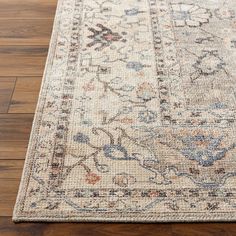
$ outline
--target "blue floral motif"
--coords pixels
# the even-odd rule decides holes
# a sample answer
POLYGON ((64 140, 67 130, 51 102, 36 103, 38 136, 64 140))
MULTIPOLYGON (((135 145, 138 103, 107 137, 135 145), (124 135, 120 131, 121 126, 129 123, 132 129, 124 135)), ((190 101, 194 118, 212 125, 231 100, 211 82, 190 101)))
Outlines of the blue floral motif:
POLYGON ((157 118, 157 116, 156 112, 149 110, 142 110, 144 111, 140 111, 138 115, 139 121, 142 122, 149 123, 147 124, 155 122, 157 118))
POLYGON ((127 107, 129 106, 124 106, 120 108, 119 111, 120 114, 130 114, 128 113, 132 112, 133 108, 131 106, 127 107))
POLYGON ((32 208, 38 207, 37 206, 36 202, 31 202, 33 203, 29 206, 32 208))
POLYGON ((139 71, 143 69, 144 65, 139 62, 131 61, 133 62, 128 62, 126 67, 129 69, 134 69, 135 71, 139 71))
POLYGON ((130 159, 130 156, 129 158, 128 153, 126 149, 122 146, 118 144, 106 144, 105 146, 104 144, 103 150, 106 157, 116 160, 125 160, 130 159))
POLYGON ((130 16, 134 15, 137 15, 139 12, 140 11, 136 8, 133 8, 125 10, 125 14, 130 16))
POLYGON ((186 147, 180 151, 186 157, 191 160, 196 160, 200 165, 205 166, 211 166, 216 161, 222 159, 225 155, 227 151, 235 147, 234 143, 230 148, 222 147, 220 145, 223 138, 224 137, 216 137, 201 135, 195 135, 197 136, 193 136, 182 138, 181 139, 183 143, 186 147))
POLYGON ((227 105, 223 103, 219 102, 217 103, 211 104, 210 107, 212 109, 223 109, 227 108, 227 105))
POLYGON ((81 125, 87 126, 91 126, 93 124, 91 120, 88 120, 86 119, 81 121, 81 125))
POLYGON ((75 142, 82 143, 89 143, 90 140, 88 136, 80 132, 76 134, 73 138, 75 142))

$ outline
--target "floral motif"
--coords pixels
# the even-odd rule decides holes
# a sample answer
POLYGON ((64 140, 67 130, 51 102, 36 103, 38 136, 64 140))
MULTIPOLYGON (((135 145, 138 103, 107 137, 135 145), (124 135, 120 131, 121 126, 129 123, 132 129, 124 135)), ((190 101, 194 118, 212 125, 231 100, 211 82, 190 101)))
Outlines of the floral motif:
POLYGON ((208 166, 212 165, 215 161, 222 159, 230 149, 234 148, 235 144, 228 148, 224 147, 221 146, 221 145, 223 137, 219 137, 207 136, 199 134, 199 135, 187 137, 182 137, 181 139, 182 141, 185 146, 185 148, 181 150, 182 154, 186 157, 192 160, 198 161, 199 164, 203 166, 208 166))
POLYGON ((129 16, 138 15, 136 14, 140 13, 139 9, 137 8, 130 8, 132 9, 127 9, 125 10, 125 14, 129 16))
POLYGON ((100 181, 101 177, 94 173, 90 173, 90 172, 86 174, 86 182, 89 184, 95 185, 96 183, 100 181))
POLYGON ((136 181, 135 177, 132 176, 132 175, 125 173, 121 173, 117 174, 113 179, 113 182, 117 185, 121 187, 127 187, 135 183, 136 181))
POLYGON ((148 101, 154 98, 155 98, 156 94, 156 93, 153 87, 150 83, 145 82, 141 84, 140 84, 137 89, 136 93, 138 98, 139 98, 145 101, 148 101))
POLYGON ((104 153, 106 157, 113 159, 120 160, 125 160, 129 159, 127 150, 122 146, 118 144, 117 145, 113 144, 111 145, 105 145, 103 148, 104 153))
POLYGON ((76 133, 78 134, 74 136, 74 141, 78 142, 79 143, 88 143, 90 139, 89 138, 88 136, 84 134, 79 132, 80 133, 76 133))
POLYGON ((120 118, 120 122, 126 124, 131 124, 135 121, 131 118, 125 117, 121 119, 120 118))
POLYGON ((84 90, 88 92, 89 91, 94 91, 95 89, 95 88, 94 84, 90 83, 88 83, 84 85, 83 88, 84 90))
POLYGON ((121 107, 119 110, 120 113, 123 114, 128 114, 132 112, 133 108, 131 106, 127 107, 129 106, 123 106, 125 107, 121 107))
POLYGON ((100 46, 95 48, 95 50, 101 50, 106 47, 110 46, 112 43, 113 42, 120 41, 122 38, 123 37, 116 32, 114 32, 110 29, 101 24, 97 24, 97 27, 101 28, 99 29, 101 30, 97 30, 93 28, 89 28, 87 29, 93 33, 93 35, 89 35, 88 38, 95 40, 87 45, 87 47, 91 47, 97 44, 101 45, 100 46))
POLYGON ((222 20, 225 19, 231 19, 235 18, 235 11, 232 9, 227 8, 223 7, 223 8, 216 9, 215 12, 216 17, 222 20))
POLYGON ((143 110, 139 112, 138 117, 140 122, 143 122, 148 124, 150 123, 154 123, 156 121, 157 117, 157 113, 153 111, 149 110, 143 110))
POLYGON ((134 61, 130 61, 132 62, 128 62, 126 66, 128 69, 132 69, 138 72, 139 71, 140 71, 145 67, 142 63, 134 61))
POLYGON ((200 72, 200 74, 207 76, 208 75, 213 75, 223 69, 224 69, 225 65, 225 63, 222 58, 220 58, 218 54, 216 52, 212 51, 208 51, 204 53, 199 57, 198 58, 196 62, 193 66, 194 68, 200 72))
POLYGON ((172 4, 173 16, 174 21, 176 26, 179 27, 187 26, 194 27, 200 26, 205 23, 208 23, 211 16, 210 10, 200 7, 197 5, 189 4, 179 3, 177 4, 172 4))

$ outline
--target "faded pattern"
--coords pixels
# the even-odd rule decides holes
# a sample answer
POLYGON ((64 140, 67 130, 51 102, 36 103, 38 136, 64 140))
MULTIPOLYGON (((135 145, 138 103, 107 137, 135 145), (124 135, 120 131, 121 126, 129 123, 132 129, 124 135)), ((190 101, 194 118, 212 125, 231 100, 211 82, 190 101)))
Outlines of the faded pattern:
POLYGON ((25 168, 13 219, 17 221, 37 220, 44 221, 187 221, 236 220, 236 127, 235 123, 236 95, 236 1, 232 0, 144 0, 59 0, 49 56, 27 156, 25 168))

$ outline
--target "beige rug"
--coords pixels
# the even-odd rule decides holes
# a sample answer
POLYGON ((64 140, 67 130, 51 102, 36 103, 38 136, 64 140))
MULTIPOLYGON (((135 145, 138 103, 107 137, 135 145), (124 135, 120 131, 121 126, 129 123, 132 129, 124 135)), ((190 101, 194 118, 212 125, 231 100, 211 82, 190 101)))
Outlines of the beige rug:
POLYGON ((13 216, 13 221, 105 221, 144 222, 195 221, 236 221, 236 123, 236 4, 235 0, 93 0, 59 0, 48 59, 19 192, 13 216))

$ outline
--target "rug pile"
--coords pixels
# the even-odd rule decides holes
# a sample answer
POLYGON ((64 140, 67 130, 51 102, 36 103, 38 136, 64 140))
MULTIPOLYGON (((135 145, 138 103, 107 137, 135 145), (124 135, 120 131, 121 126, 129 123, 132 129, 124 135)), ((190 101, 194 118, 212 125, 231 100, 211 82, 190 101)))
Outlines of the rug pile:
POLYGON ((92 221, 153 222, 186 221, 236 221, 236 35, 236 0, 230 0, 106 0, 59 0, 45 73, 33 126, 21 183, 13 217, 13 221, 92 221))

